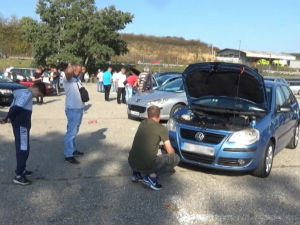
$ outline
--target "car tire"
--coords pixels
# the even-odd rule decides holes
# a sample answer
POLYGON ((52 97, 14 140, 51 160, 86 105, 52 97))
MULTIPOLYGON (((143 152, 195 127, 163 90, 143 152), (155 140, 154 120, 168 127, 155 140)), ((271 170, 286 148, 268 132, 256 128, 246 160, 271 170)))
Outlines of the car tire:
POLYGON ((287 146, 287 148, 291 149, 295 149, 297 147, 299 140, 299 129, 300 125, 299 124, 295 127, 293 136, 291 140, 287 146))
POLYGON ((272 167, 273 163, 274 151, 274 144, 270 141, 267 145, 264 151, 262 159, 261 159, 259 164, 257 168, 253 171, 253 175, 258 177, 265 178, 270 174, 272 167))
POLYGON ((183 104, 177 104, 173 106, 170 112, 170 118, 179 110, 186 105, 183 104))

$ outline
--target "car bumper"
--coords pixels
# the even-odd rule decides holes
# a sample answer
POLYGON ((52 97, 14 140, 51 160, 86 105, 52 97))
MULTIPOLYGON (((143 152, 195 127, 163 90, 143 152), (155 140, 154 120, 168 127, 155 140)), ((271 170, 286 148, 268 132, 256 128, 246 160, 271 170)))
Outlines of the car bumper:
POLYGON ((208 168, 221 170, 236 171, 251 171, 257 168, 259 162, 261 157, 261 149, 257 145, 238 147, 232 147, 226 146, 226 141, 228 137, 225 136, 223 142, 217 145, 196 144, 195 142, 187 140, 182 138, 175 132, 169 132, 170 141, 173 147, 180 157, 182 162, 189 164, 195 165, 208 168), (185 143, 192 144, 193 146, 197 146, 197 148, 207 148, 214 149, 214 155, 209 155, 205 154, 196 152, 187 151, 182 148, 185 143))
MULTIPOLYGON (((127 106, 127 113, 129 117, 134 118, 143 119, 148 118, 147 111, 147 110, 149 106, 146 105, 141 103, 142 104, 132 104, 129 102, 127 106)), ((164 112, 166 111, 164 107, 163 106, 159 106, 161 110, 161 120, 168 120, 169 118, 169 112, 164 112)))

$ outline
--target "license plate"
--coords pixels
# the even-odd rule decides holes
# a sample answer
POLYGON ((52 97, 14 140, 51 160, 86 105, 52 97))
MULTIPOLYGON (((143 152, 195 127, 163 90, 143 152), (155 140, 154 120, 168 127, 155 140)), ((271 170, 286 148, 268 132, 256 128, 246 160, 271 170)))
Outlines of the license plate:
POLYGON ((140 116, 140 113, 136 111, 130 111, 130 114, 137 116, 140 116))
POLYGON ((211 156, 214 156, 215 152, 215 149, 212 147, 201 145, 197 145, 189 143, 183 143, 182 148, 181 148, 183 151, 195 153, 211 156))

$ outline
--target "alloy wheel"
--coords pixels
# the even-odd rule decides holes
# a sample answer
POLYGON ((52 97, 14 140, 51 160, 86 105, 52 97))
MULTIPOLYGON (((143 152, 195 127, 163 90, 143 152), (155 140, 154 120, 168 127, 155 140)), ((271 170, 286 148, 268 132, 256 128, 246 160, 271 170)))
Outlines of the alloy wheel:
POLYGON ((273 157, 273 147, 274 146, 270 145, 267 151, 266 160, 266 173, 269 173, 272 167, 273 157))
POLYGON ((299 125, 297 126, 296 127, 294 141, 295 148, 298 144, 299 138, 299 125))

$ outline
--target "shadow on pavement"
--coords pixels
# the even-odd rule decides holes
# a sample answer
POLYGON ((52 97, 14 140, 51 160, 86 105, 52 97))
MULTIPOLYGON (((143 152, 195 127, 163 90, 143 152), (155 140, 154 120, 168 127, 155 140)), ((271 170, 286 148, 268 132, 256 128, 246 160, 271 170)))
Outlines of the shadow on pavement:
POLYGON ((174 176, 162 176, 161 182, 165 187, 160 191, 156 192, 145 187, 139 183, 135 184, 130 181, 131 172, 127 160, 129 149, 121 149, 108 142, 105 134, 108 128, 102 128, 97 131, 89 134, 80 134, 77 138, 79 149, 86 154, 82 157, 78 158, 81 163, 77 165, 73 165, 64 161, 63 152, 63 133, 51 132, 39 137, 31 136, 31 151, 27 169, 33 170, 34 174, 31 178, 33 185, 21 187, 12 183, 12 179, 14 175, 15 159, 14 145, 13 141, 7 141, 6 136, 12 134, 0 134, 1 151, 0 162, 0 187, 1 191, 0 208, 0 224, 102 224, 164 224, 170 221, 176 222, 176 218, 173 213, 175 209, 169 206, 170 199, 181 192, 181 186, 174 176))

